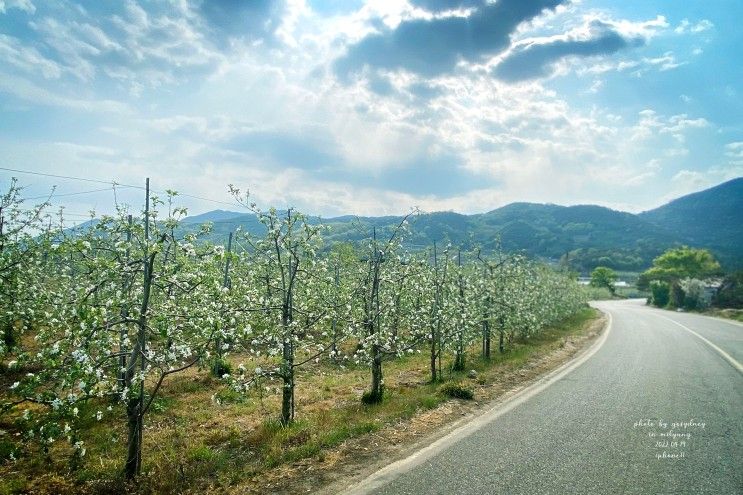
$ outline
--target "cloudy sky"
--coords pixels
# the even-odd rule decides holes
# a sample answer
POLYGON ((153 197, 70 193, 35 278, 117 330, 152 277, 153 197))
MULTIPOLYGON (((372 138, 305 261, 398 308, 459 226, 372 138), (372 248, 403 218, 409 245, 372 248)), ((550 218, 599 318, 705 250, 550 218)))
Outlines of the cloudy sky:
MULTIPOLYGON (((595 203, 629 211, 648 209, 674 197, 743 175, 743 4, 738 0, 627 0, 274 0, 170 0, 102 2, 0 0, 0 167, 139 185, 149 176, 156 190, 175 189, 187 194, 229 202, 227 183, 248 189, 260 205, 291 206, 319 215, 401 213, 416 205, 426 210, 487 211, 516 200, 565 204, 595 203)), ((30 175, 0 169, 0 185, 5 189, 11 176, 18 176, 31 198, 57 186, 53 203, 67 205, 67 212, 110 211, 114 194, 104 184, 30 175)), ((183 201, 195 213, 228 206, 184 196, 183 201)), ((140 205, 142 191, 122 188, 115 195, 119 201, 140 205)))

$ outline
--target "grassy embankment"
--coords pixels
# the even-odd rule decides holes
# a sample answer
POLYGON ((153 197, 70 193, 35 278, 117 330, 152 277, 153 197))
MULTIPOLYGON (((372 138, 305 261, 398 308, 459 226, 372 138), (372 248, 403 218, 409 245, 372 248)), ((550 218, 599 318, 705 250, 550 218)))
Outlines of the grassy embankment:
POLYGON ((728 319, 740 322, 743 322, 743 309, 733 309, 709 308, 700 313, 705 315, 728 319))
MULTIPOLYGON (((595 310, 586 308, 567 320, 527 340, 515 340, 506 354, 497 354, 497 340, 491 362, 475 357, 480 349, 471 349, 465 373, 444 372, 444 383, 429 384, 428 357, 425 352, 385 363, 386 398, 382 404, 371 406, 362 405, 359 398, 369 382, 369 370, 362 366, 339 367, 328 364, 315 365, 299 373, 297 388, 297 422, 284 429, 276 422, 279 410, 278 383, 267 381, 246 398, 226 390, 220 381, 210 377, 207 370, 192 370, 167 382, 152 414, 147 418, 143 452, 144 472, 138 491, 161 493, 222 491, 237 485, 248 486, 262 474, 277 466, 310 457, 322 461, 327 451, 348 439, 368 434, 453 399, 443 389, 469 390, 495 381, 499 375, 523 366, 531 359, 540 357, 562 347, 568 338, 586 334, 590 325, 598 316, 595 310), (477 379, 467 377, 468 370, 477 370, 477 379)), ((60 443, 47 455, 27 445, 18 461, 0 460, 0 494, 33 491, 37 493, 114 493, 123 490, 120 472, 125 454, 126 434, 124 416, 109 416, 98 422, 93 417, 103 404, 92 404, 81 411, 81 417, 89 418, 80 434, 87 448, 84 465, 73 472, 69 468, 69 448, 60 443)), ((19 442, 14 417, 0 418, 0 456, 5 456, 19 442)), ((12 377, 0 375, 0 391, 12 377)), ((232 363, 241 363, 241 356, 232 356, 232 363)))

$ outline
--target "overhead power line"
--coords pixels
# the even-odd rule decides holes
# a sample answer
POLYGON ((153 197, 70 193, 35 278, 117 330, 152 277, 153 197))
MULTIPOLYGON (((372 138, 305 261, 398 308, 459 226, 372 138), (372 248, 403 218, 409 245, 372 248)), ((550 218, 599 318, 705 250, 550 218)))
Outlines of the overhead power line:
POLYGON ((107 181, 96 179, 87 178, 53 174, 23 170, 3 167, 0 167, 0 170, 38 176, 64 179, 81 181, 95 183, 114 185, 119 185, 143 189, 144 187, 140 186, 121 184, 114 181, 107 181))
MULTIPOLYGON (((104 188, 92 190, 69 193, 58 194, 54 193, 50 194, 23 198, 26 200, 33 200, 38 199, 66 197, 71 196, 90 194, 94 193, 112 191, 111 187, 107 188, 104 188)), ((131 186, 117 185, 119 187, 124 188, 128 188, 131 186)))
MULTIPOLYGON (((77 213, 64 211, 62 215, 66 217, 73 216, 85 218, 92 218, 90 213, 85 214, 83 213, 77 213)), ((31 209, 19 209, 18 211, 26 213, 35 213, 39 210, 31 209)), ((49 216, 53 216, 58 214, 58 212, 45 212, 43 216, 45 217, 49 216)))
MULTIPOLYGON (((97 179, 46 173, 16 169, 4 167, 0 167, 0 170, 37 176, 70 180, 82 181, 92 183, 106 184, 115 187, 123 187, 144 190, 144 186, 120 183, 112 180, 108 181, 97 179)), ((227 202, 190 194, 178 191, 178 195, 181 196, 222 205, 234 207, 244 208, 244 206, 236 202, 227 202)), ((152 190, 152 192, 159 194, 167 194, 167 191, 162 191, 152 190)), ((26 198, 29 199, 39 199, 47 196, 42 196, 38 198, 26 198)), ((85 193, 100 192, 98 191, 89 191, 85 193)), ((77 193, 71 193, 67 195, 79 194, 77 193)), ((54 195, 58 197, 64 195, 54 195)))

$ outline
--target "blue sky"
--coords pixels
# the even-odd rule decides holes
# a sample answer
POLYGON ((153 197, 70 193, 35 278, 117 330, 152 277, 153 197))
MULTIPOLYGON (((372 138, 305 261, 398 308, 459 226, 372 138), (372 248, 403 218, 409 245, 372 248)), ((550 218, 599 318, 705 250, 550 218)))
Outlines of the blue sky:
MULTIPOLYGON (((484 212, 514 201, 572 204, 594 203, 629 211, 649 209, 675 197, 743 175, 743 33, 738 24, 743 8, 740 1, 476 0, 270 0, 74 2, 70 1, 0 0, 0 167, 141 185, 148 176, 155 187, 228 202, 227 183, 249 190, 259 205, 294 206, 313 214, 397 214, 416 206, 428 211, 484 212)), ((61 196, 102 188, 97 184, 0 171, 1 184, 18 175, 29 196, 41 195, 56 184, 55 204, 65 204, 68 212, 112 211, 113 192, 61 196)), ((184 196, 182 202, 196 213, 224 206, 184 196)), ((117 190, 117 201, 140 205, 140 190, 117 190)))

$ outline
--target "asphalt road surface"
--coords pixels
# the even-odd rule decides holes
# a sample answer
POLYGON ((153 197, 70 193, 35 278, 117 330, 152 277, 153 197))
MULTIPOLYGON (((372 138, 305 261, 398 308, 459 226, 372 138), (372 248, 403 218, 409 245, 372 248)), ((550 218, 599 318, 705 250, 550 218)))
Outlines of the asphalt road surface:
POLYGON ((566 370, 502 410, 491 413, 417 455, 384 469, 351 489, 348 493, 415 494, 743 494, 743 357, 743 325, 697 315, 652 309, 636 301, 599 302, 594 305, 611 316, 611 327, 602 344, 584 357, 583 363, 566 370))

